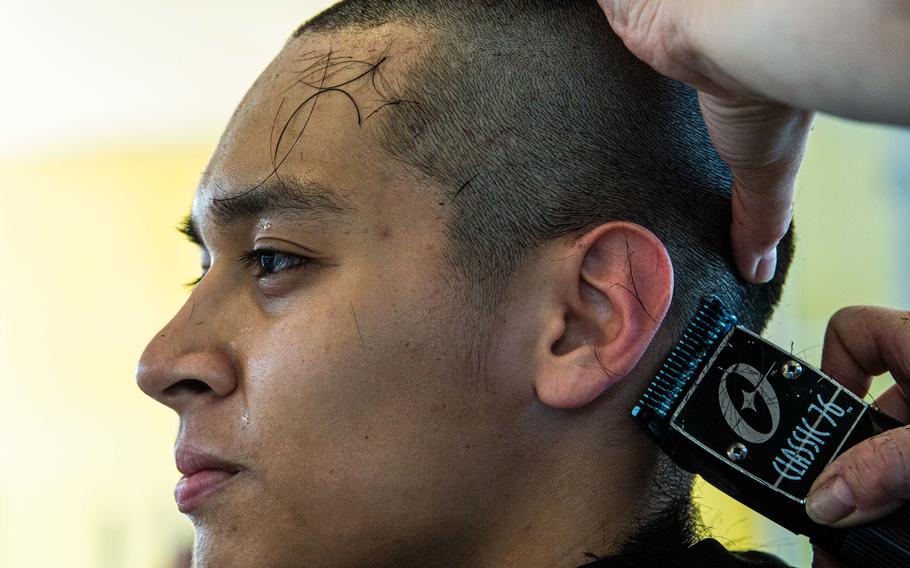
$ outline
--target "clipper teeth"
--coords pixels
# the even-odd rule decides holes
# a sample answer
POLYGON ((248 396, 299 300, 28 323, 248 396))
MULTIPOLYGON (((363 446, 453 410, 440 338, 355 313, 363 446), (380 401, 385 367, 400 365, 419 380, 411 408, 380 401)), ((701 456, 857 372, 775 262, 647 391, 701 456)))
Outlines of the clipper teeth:
POLYGON ((690 381, 694 372, 709 353, 713 345, 737 322, 737 318, 721 301, 717 296, 712 295, 705 298, 688 325, 678 343, 674 346, 636 407, 632 411, 632 415, 644 419, 648 416, 641 414, 644 410, 665 419, 677 403, 690 381))

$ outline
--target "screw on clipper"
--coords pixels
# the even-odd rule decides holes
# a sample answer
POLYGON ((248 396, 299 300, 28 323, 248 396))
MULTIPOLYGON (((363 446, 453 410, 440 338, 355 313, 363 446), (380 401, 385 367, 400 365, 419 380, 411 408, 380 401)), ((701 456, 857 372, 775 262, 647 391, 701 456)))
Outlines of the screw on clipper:
POLYGON ((780 371, 782 376, 788 379, 792 380, 798 378, 803 373, 803 369, 802 365, 798 362, 793 360, 789 360, 783 364, 780 371))
POLYGON ((739 442, 735 442, 729 446, 726 452, 727 456, 731 461, 736 462, 740 462, 745 459, 748 454, 748 448, 743 444, 739 442))

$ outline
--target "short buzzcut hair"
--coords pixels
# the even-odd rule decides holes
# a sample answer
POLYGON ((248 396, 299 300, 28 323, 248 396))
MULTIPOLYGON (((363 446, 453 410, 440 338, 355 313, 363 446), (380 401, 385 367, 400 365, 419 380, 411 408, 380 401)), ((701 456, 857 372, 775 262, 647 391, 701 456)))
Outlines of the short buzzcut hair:
POLYGON ((390 155, 419 169, 442 187, 453 209, 448 227, 449 256, 478 305, 492 307, 508 288, 509 277, 537 244, 611 221, 635 222, 654 232, 667 247, 674 265, 676 288, 668 319, 679 331, 703 295, 715 293, 736 309, 744 324, 761 331, 778 301, 794 245, 789 233, 778 246, 778 272, 768 285, 752 285, 737 277, 730 245, 730 171, 713 148, 700 113, 696 94, 691 88, 657 74, 625 49, 594 0, 343 0, 298 28, 293 38, 307 33, 365 29, 396 21, 425 32, 430 46, 404 77, 400 99, 411 102, 386 109, 379 130, 381 144, 390 155))

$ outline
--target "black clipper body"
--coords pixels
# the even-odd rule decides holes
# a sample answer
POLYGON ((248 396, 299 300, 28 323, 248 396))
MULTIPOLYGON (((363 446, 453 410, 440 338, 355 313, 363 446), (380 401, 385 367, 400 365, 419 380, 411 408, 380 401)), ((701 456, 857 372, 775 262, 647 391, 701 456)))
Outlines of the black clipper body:
POLYGON ((804 511, 805 499, 813 482, 829 462, 850 447, 885 430, 901 426, 897 421, 880 413, 831 378, 796 357, 737 324, 737 317, 714 296, 707 298, 631 413, 672 459, 683 468, 697 474, 732 497, 795 533, 807 535, 813 543, 854 566, 891 568, 910 565, 910 504, 880 522, 851 529, 832 529, 813 523, 804 511))

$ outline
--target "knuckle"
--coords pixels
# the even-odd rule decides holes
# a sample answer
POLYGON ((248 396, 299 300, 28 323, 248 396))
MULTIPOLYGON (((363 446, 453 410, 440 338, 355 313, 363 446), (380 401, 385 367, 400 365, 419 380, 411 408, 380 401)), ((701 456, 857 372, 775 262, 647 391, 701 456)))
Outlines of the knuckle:
POLYGON ((764 246, 770 249, 777 245, 787 233, 787 227, 778 225, 767 228, 763 235, 758 237, 756 241, 759 245, 764 246))
POLYGON ((776 246, 787 233, 788 225, 782 225, 778 223, 769 223, 765 220, 758 218, 753 218, 746 215, 734 215, 733 220, 734 231, 735 230, 748 240, 752 247, 764 251, 768 251, 776 246))
POLYGON ((666 3, 657 1, 648 1, 644 2, 630 2, 622 10, 622 15, 616 18, 614 28, 631 51, 661 72, 673 74, 677 68, 686 67, 686 60, 683 56, 686 49, 686 43, 676 20, 667 13, 668 7, 666 3))
POLYGON ((771 247, 777 244, 788 232, 792 218, 792 208, 788 201, 785 206, 769 206, 767 200, 746 199, 744 195, 749 191, 740 188, 732 194, 733 202, 733 208, 732 223, 734 227, 748 237, 752 242, 771 247))
POLYGON ((875 438, 874 446, 879 459, 882 474, 880 478, 879 485, 883 492, 889 495, 905 497, 907 492, 908 476, 907 456, 905 454, 905 444, 901 443, 900 438, 894 431, 875 438))
POLYGON ((908 493, 908 469, 904 447, 896 435, 889 432, 865 441, 850 450, 850 461, 841 473, 859 500, 880 500, 884 498, 906 498, 908 493))
POLYGON ((843 326, 854 320, 858 316, 867 311, 867 308, 863 306, 850 306, 838 309, 831 317, 828 324, 829 328, 838 328, 843 326))

